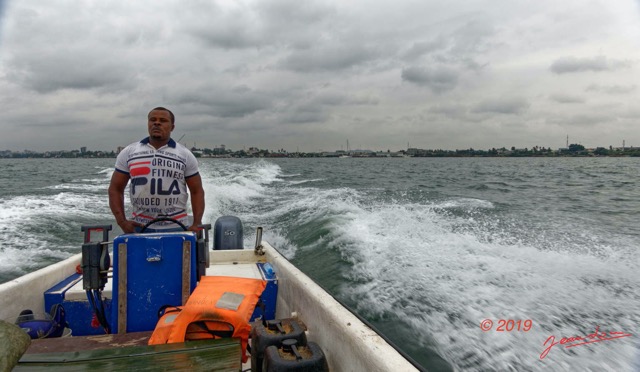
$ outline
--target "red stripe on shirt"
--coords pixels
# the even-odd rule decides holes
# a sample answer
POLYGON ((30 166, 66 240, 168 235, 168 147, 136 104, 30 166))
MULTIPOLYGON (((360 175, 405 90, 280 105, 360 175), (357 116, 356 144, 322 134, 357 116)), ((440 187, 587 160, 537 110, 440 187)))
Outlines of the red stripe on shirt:
POLYGON ((151 163, 151 161, 142 161, 144 162, 140 162, 132 163, 128 166, 132 167, 138 165, 152 164, 151 163))

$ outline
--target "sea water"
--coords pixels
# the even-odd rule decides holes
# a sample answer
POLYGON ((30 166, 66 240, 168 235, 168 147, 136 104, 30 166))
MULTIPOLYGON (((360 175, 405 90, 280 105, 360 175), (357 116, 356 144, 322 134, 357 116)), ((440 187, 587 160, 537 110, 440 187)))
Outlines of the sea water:
MULTIPOLYGON (((639 176, 640 158, 329 158, 323 159, 199 159, 206 196, 205 221, 212 223, 221 215, 236 215, 244 222, 245 248, 253 246, 256 226, 265 227, 263 238, 283 252, 293 263, 382 332, 390 340, 428 370, 513 371, 557 370, 632 371, 640 360, 638 329, 640 316, 640 227, 636 221, 640 205, 639 176)), ((5 282, 79 252, 82 241, 81 224, 114 223, 108 207, 107 190, 115 159, 0 159, 0 282, 5 282)))

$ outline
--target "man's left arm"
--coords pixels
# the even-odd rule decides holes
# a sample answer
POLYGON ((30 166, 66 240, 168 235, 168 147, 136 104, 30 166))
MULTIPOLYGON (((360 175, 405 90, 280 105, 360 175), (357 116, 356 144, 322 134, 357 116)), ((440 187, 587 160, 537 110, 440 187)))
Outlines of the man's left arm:
POLYGON ((205 193, 202 184, 201 175, 197 174, 186 179, 186 181, 190 194, 193 217, 193 222, 189 229, 191 231, 198 232, 198 226, 202 224, 202 218, 204 213, 205 205, 205 193))

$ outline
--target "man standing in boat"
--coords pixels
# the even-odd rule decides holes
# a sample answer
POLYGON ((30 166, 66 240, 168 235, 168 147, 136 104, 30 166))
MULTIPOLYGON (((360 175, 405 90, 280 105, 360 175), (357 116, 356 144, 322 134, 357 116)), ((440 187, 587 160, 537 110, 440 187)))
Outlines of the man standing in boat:
MULTIPOLYGON (((148 129, 149 137, 131 144, 119 153, 108 191, 110 207, 118 225, 126 233, 136 232, 147 223, 155 218, 166 217, 179 221, 190 230, 196 232, 201 224, 205 206, 204 192, 196 158, 187 148, 171 139, 171 133, 175 127, 175 116, 171 111, 163 107, 156 107, 148 113, 148 129), (128 219, 125 214, 124 195, 126 185, 130 182, 130 198, 133 209, 132 219, 128 219), (187 215, 187 204, 188 198, 187 188, 191 195, 192 219, 187 215)), ((166 231, 180 229, 178 225, 169 221, 153 223, 147 231, 166 231)))

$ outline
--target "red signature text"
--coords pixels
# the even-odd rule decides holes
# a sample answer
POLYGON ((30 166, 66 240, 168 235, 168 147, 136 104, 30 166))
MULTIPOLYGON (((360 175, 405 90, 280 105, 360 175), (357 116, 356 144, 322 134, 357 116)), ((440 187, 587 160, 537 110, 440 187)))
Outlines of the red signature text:
POLYGON ((633 335, 631 334, 623 332, 606 332, 600 331, 598 326, 593 333, 584 336, 564 337, 557 342, 555 336, 551 336, 542 344, 546 347, 540 355, 540 359, 544 359, 553 347, 559 344, 561 345, 565 345, 565 348, 568 348, 585 345, 599 342, 608 341, 620 338, 629 337, 633 335))

